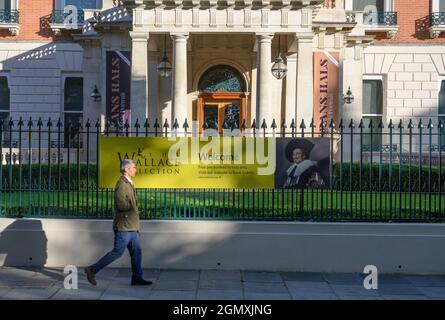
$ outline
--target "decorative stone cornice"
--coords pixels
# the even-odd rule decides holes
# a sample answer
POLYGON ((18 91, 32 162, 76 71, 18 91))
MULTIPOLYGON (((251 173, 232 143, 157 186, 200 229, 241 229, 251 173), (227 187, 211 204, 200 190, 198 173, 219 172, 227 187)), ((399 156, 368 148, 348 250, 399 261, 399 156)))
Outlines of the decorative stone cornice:
POLYGON ((325 0, 288 0, 272 3, 272 0, 265 0, 255 1, 254 5, 252 0, 240 1, 231 0, 227 1, 212 0, 208 1, 188 0, 175 0, 171 1, 161 0, 123 0, 123 5, 128 8, 142 7, 153 8, 161 5, 174 6, 182 6, 186 8, 192 7, 207 8, 211 7, 224 8, 234 6, 241 8, 255 5, 255 7, 261 8, 269 6, 273 4, 274 8, 285 7, 289 6, 295 8, 295 9, 322 4, 325 0))

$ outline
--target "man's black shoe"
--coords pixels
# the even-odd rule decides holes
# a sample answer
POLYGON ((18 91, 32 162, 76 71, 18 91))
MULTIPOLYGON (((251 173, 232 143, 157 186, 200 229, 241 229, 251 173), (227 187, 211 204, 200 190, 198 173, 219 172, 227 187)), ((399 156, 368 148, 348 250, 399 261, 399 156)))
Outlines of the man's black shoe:
POLYGON ((147 286, 152 284, 152 281, 148 281, 141 278, 132 278, 131 283, 132 286, 140 285, 141 286, 147 286))
POLYGON ((88 283, 89 281, 90 283, 91 284, 95 286, 97 285, 95 278, 95 274, 91 271, 90 267, 86 267, 84 270, 87 276, 88 283))

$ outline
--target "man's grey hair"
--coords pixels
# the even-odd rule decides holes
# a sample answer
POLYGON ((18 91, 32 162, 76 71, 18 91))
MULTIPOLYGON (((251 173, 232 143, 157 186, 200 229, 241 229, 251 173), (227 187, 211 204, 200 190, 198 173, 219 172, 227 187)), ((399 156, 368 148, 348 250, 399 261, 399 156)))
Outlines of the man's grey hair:
POLYGON ((125 159, 121 161, 120 168, 120 172, 123 173, 124 173, 126 168, 131 165, 136 163, 133 160, 129 159, 125 159))

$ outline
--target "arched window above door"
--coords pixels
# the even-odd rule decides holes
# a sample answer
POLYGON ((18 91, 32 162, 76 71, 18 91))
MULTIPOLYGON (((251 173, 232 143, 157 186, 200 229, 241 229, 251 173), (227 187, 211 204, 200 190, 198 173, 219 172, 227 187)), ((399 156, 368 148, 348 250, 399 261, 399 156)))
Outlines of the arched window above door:
POLYGON ((198 87, 199 91, 207 93, 216 92, 245 92, 245 86, 242 77, 237 70, 232 67, 225 65, 217 65, 207 70, 201 78, 198 87))

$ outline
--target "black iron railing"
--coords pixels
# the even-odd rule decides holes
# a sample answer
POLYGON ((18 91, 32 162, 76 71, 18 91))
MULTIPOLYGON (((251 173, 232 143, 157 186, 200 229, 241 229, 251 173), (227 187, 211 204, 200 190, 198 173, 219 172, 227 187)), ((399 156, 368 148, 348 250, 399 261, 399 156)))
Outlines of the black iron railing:
POLYGON ((84 11, 82 10, 78 10, 76 15, 74 12, 66 12, 58 10, 54 10, 51 15, 51 23, 55 24, 59 24, 76 25, 83 24, 85 19, 84 16, 84 11))
MULTIPOLYGON (((301 189, 184 189, 180 187, 173 189, 138 189, 138 202, 142 219, 207 219, 305 221, 364 221, 445 222, 445 129, 442 121, 417 122, 373 122, 368 119, 358 122, 353 120, 317 124, 314 120, 285 123, 260 121, 249 124, 240 118, 241 125, 232 125, 229 131, 238 130, 244 136, 307 138, 319 137, 330 138, 330 184, 324 188, 309 187, 301 189)), ((110 218, 113 214, 114 189, 100 189, 98 182, 99 136, 112 136, 165 137, 175 133, 181 136, 191 136, 188 123, 169 123, 166 119, 137 121, 133 124, 118 122, 89 122, 64 124, 61 120, 55 121, 12 119, 4 123, 0 122, 1 165, 0 170, 0 216, 110 218)), ((216 125, 202 124, 203 129, 216 125)))
POLYGON ((430 25, 431 27, 440 26, 444 26, 445 28, 445 12, 434 12, 430 14, 430 25))
POLYGON ((364 17, 363 15, 364 23, 365 25, 369 25, 388 26, 396 26, 397 24, 397 12, 373 12, 369 11, 371 12, 364 12, 364 17))
POLYGON ((15 10, 0 10, 0 25, 1 23, 12 24, 18 24, 19 22, 19 11, 15 10))

